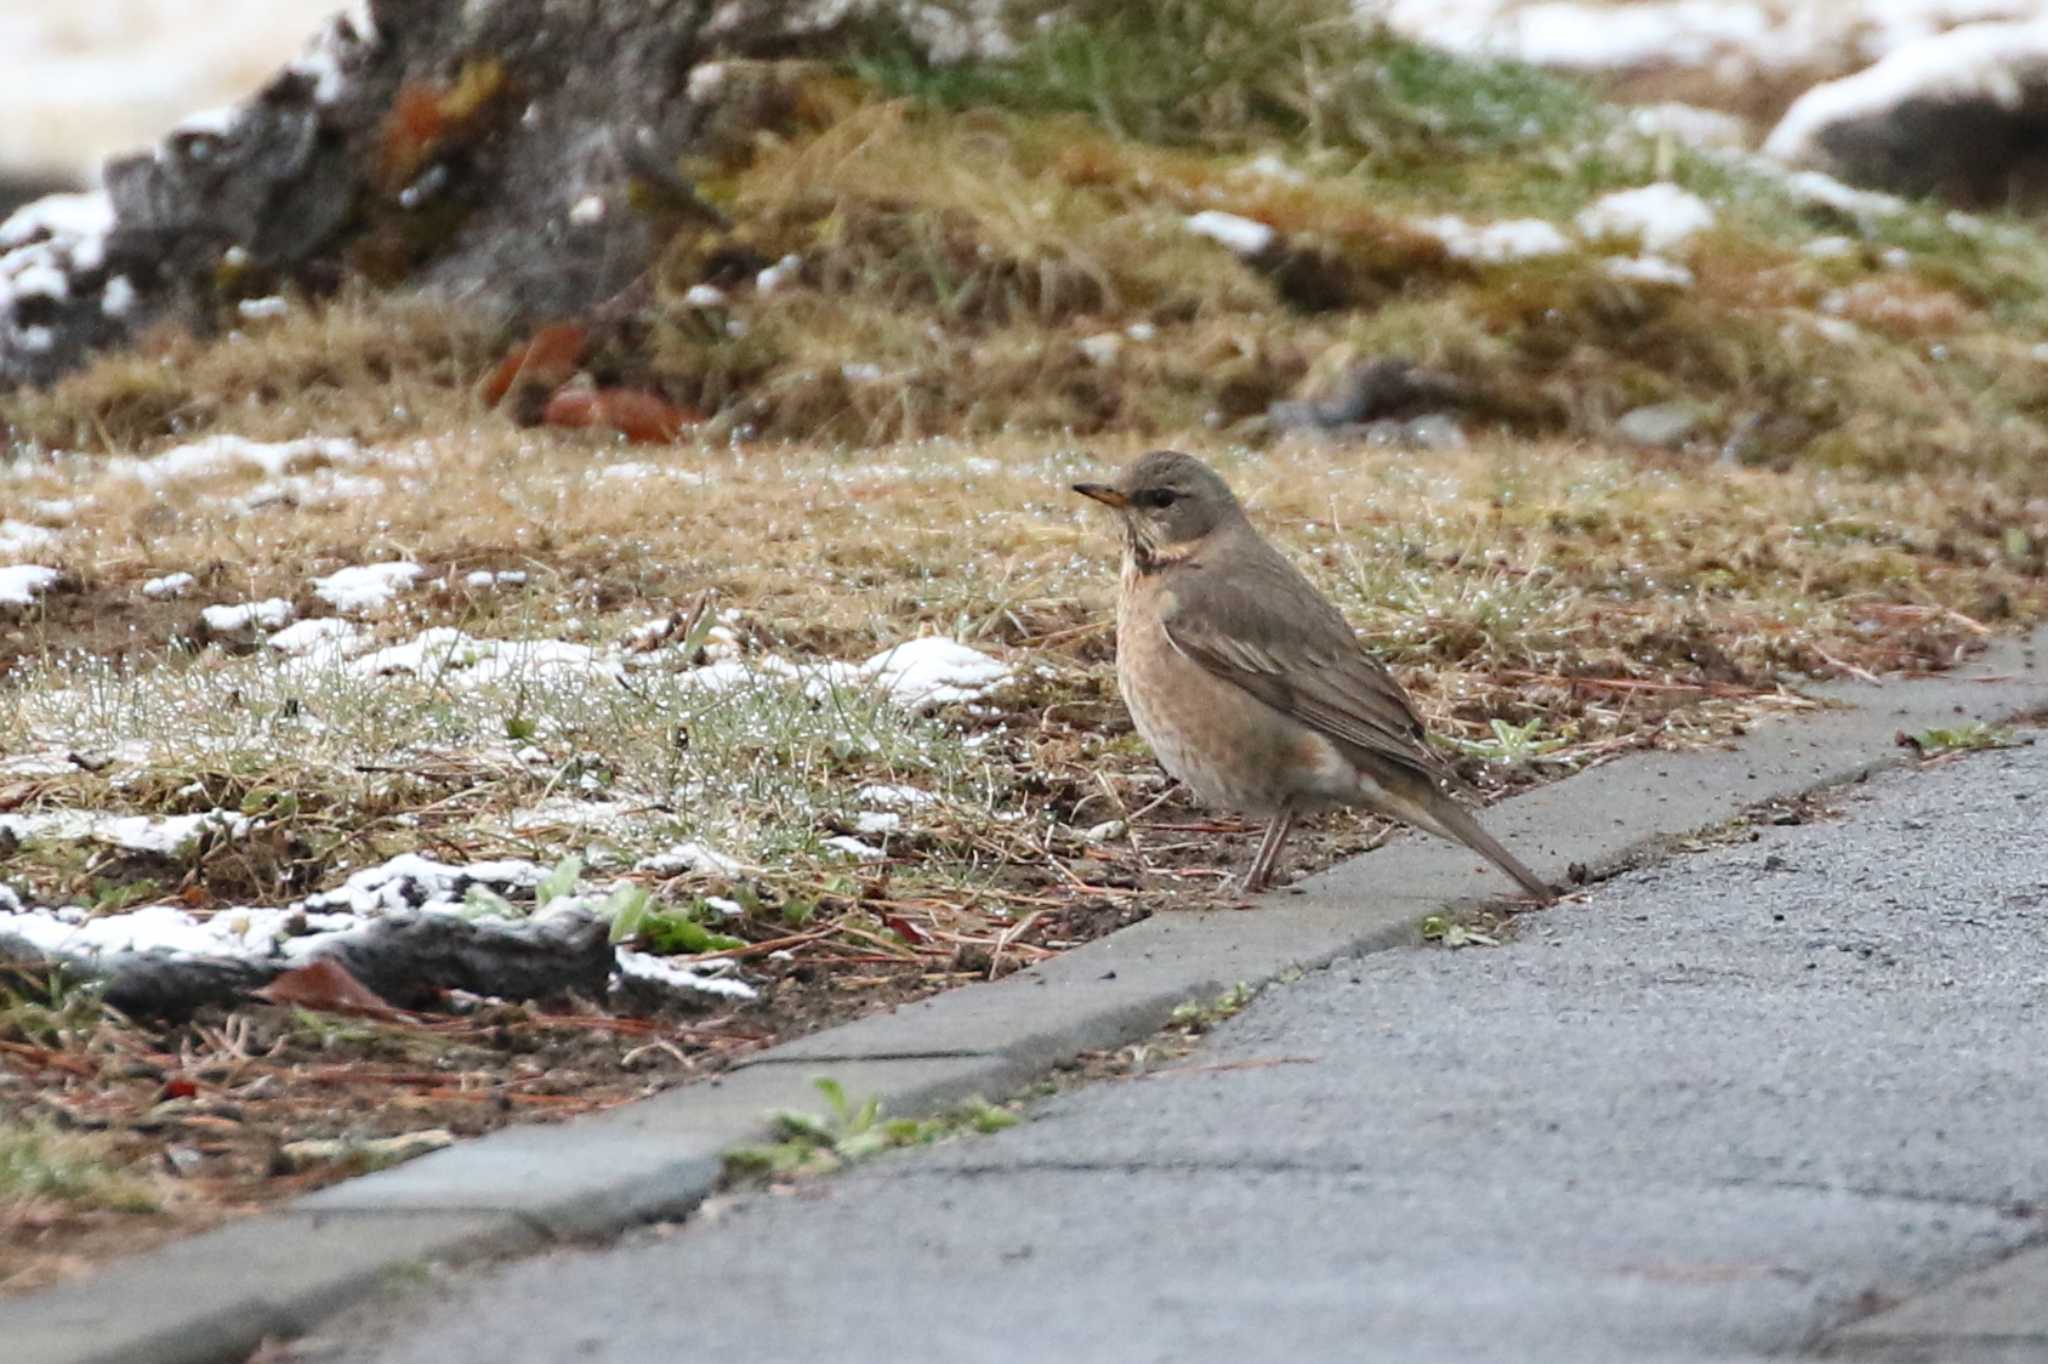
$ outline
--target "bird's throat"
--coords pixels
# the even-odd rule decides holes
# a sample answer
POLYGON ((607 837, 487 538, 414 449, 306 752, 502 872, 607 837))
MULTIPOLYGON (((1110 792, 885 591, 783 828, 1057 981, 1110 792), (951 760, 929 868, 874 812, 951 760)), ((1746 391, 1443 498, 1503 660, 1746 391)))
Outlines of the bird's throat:
POLYGON ((1126 524, 1126 570, 1141 576, 1149 576, 1184 563, 1193 558, 1200 542, 1192 541, 1176 545, 1164 545, 1153 539, 1138 525, 1126 524))

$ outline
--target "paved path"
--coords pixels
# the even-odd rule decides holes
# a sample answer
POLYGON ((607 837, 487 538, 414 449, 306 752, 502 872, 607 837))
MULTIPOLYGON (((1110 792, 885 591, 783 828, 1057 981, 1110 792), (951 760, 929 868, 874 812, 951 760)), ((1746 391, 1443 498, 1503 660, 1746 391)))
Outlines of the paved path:
POLYGON ((1267 992, 1171 1075, 1086 1086, 1046 1101, 1013 1131, 884 1159, 791 1196, 746 1195, 671 1233, 474 1273, 342 1322, 304 1358, 430 1364, 697 1359, 768 1361, 1340 1361, 1687 1364, 1783 1357, 1854 1314, 1990 1262, 2048 1227, 2048 1061, 2048 743, 1880 777, 1840 798, 1842 820, 1783 828, 1625 877, 1541 916, 1501 949, 1395 951, 1345 963, 1267 992))

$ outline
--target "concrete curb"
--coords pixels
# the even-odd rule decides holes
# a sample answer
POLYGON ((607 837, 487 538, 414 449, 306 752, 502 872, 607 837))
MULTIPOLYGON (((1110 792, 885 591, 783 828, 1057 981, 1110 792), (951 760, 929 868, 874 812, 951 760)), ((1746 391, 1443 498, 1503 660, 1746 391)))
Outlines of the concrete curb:
MULTIPOLYGON (((719 1078, 566 1124, 509 1128, 112 1266, 86 1279, 0 1304, 0 1335, 14 1364, 205 1364, 245 1357, 264 1337, 294 1334, 420 1264, 519 1251, 689 1212, 717 1185, 725 1151, 761 1139, 774 1109, 821 1110, 811 1077, 824 1073, 900 1115, 938 1109, 974 1094, 1001 1097, 1083 1051, 1116 1047, 1156 1031, 1178 1005, 1343 957, 1411 943, 1424 915, 1499 896, 1504 883, 1468 853, 1441 842, 1407 839, 1324 872, 1258 910, 1163 914, 993 983, 971 986, 771 1049, 719 1078)), ((1488 823, 1541 873, 1560 879, 1569 861, 1603 872, 1655 856, 1679 835, 1722 823, 1760 802, 1850 780, 1901 759, 1896 733, 2048 711, 2048 628, 2000 643, 1956 675, 1921 681, 1821 688, 1837 708, 1760 727, 1729 750, 1636 754, 1494 807, 1488 823)))

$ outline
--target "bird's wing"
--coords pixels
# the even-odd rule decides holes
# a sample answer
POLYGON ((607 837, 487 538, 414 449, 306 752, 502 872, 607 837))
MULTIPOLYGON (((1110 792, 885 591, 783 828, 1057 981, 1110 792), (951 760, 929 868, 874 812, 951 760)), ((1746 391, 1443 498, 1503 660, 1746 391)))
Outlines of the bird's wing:
POLYGON ((1446 764, 1427 746, 1424 726, 1405 691, 1380 662, 1364 651, 1341 614, 1277 553, 1261 543, 1259 552, 1236 557, 1228 575, 1209 565, 1190 565, 1172 581, 1174 603, 1161 617, 1168 640, 1181 653, 1270 706, 1345 745, 1379 757, 1436 785, 1450 775, 1446 764))

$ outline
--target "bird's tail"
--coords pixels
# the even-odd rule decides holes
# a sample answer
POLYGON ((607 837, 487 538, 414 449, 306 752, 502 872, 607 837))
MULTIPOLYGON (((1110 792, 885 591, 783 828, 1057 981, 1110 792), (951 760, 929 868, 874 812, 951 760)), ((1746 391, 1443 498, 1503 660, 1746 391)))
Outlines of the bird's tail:
POLYGON ((1556 892, 1487 832, 1470 811, 1450 797, 1432 790, 1427 800, 1411 803, 1418 808, 1402 816, 1427 831, 1463 844, 1487 859, 1516 881, 1524 890, 1546 904, 1555 900, 1556 892))

